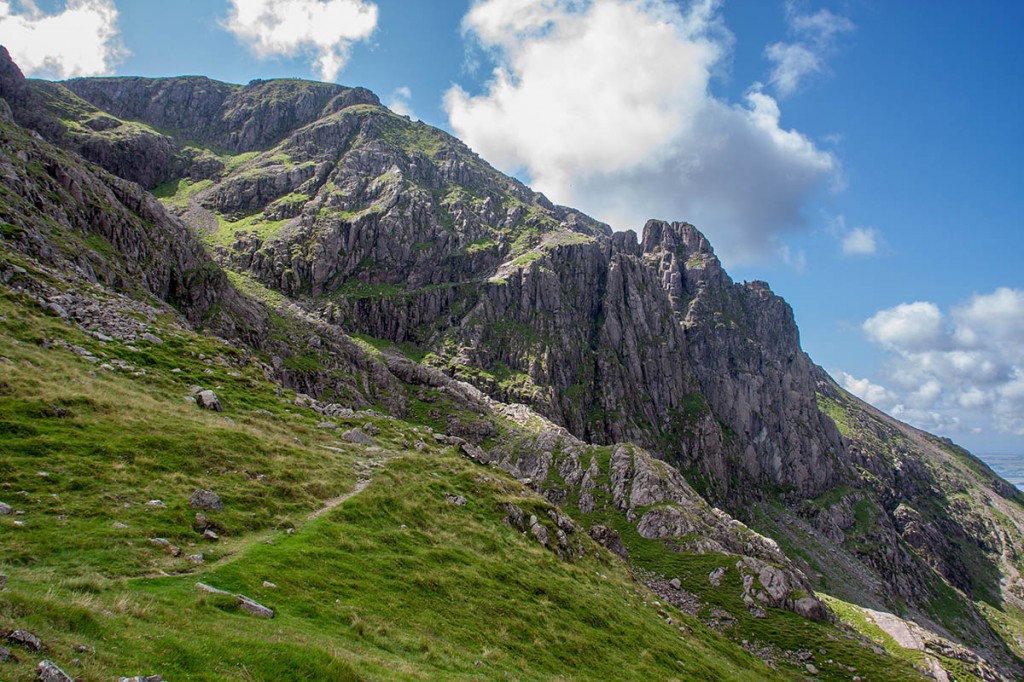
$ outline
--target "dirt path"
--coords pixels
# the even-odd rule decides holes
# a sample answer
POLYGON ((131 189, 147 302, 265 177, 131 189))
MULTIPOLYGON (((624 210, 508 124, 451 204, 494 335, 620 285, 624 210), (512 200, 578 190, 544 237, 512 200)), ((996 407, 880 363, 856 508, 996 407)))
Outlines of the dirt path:
POLYGON ((307 517, 308 520, 313 520, 319 517, 363 491, 370 483, 372 480, 367 478, 358 480, 352 490, 347 493, 325 501, 324 506, 310 513, 307 517))

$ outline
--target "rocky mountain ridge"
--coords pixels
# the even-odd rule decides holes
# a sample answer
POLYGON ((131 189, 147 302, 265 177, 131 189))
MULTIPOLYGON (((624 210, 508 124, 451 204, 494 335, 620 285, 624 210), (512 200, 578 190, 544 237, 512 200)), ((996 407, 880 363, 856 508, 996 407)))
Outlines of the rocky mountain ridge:
MULTIPOLYGON (((733 284, 703 236, 687 223, 648 222, 641 235, 617 233, 576 211, 558 206, 490 167, 454 138, 386 111, 369 91, 295 81, 254 82, 244 88, 202 79, 80 79, 62 84, 23 80, 9 59, 0 70, 0 93, 15 121, 67 151, 51 151, 20 128, 4 125, 5 147, 25 154, 5 160, 4 238, 14 249, 83 278, 174 305, 188 320, 267 357, 267 374, 326 403, 379 408, 404 418, 417 409, 422 391, 443 390, 465 409, 425 408, 477 460, 502 467, 574 517, 592 518, 599 488, 608 512, 629 522, 618 531, 657 541, 674 552, 747 557, 735 565, 750 612, 778 606, 821 619, 826 613, 810 590, 827 588, 864 607, 895 609, 998 663, 1011 676, 1021 669, 1013 619, 1024 604, 1017 551, 1024 522, 1020 495, 965 452, 878 413, 838 388, 802 351, 791 309, 762 282, 733 284), (534 431, 519 434, 504 421, 512 403, 522 403, 534 431), (107 176, 63 154, 78 154, 113 173, 107 176), (780 543, 769 540, 710 506, 710 501, 780 543), (54 234, 87 237, 56 249, 54 234), (94 233, 112 246, 106 253, 86 239, 94 233), (389 348, 382 356, 366 350, 366 341, 389 348), (162 205, 127 179, 153 191, 162 205)), ((563 523, 552 517, 544 543, 559 551, 563 523)), ((76 309, 65 293, 36 290, 47 304, 76 309)))

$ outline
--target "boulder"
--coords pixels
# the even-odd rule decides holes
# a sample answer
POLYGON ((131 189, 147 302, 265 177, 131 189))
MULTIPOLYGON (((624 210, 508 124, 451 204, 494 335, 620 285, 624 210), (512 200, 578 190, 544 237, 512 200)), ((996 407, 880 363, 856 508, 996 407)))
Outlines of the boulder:
POLYGON ((629 557, 628 552, 620 536, 617 531, 602 525, 596 525, 590 528, 589 533, 590 537, 596 542, 610 551, 617 555, 625 561, 628 561, 629 557))
POLYGON ((248 597, 239 594, 237 596, 239 608, 255 616, 269 619, 274 617, 275 613, 272 609, 263 605, 248 597))
POLYGON ((526 531, 526 516, 524 510, 518 506, 512 503, 503 503, 498 505, 500 509, 506 512, 506 516, 504 522, 510 526, 517 529, 521 532, 526 531))
POLYGON ((219 412, 223 410, 223 408, 218 397, 214 391, 207 389, 197 393, 195 397, 197 404, 201 407, 208 410, 219 412))
POLYGON ((360 428, 353 428, 342 433, 342 438, 349 442, 358 444, 371 445, 376 445, 376 442, 360 428))
POLYGON ((463 506, 468 502, 464 496, 445 493, 445 499, 450 503, 459 506, 463 506))
POLYGON ((530 531, 537 541, 544 546, 548 548, 550 541, 548 531, 543 525, 539 523, 536 516, 531 515, 530 520, 530 531))
POLYGON ((42 660, 38 666, 38 680, 41 682, 75 682, 73 678, 66 673, 50 660, 42 660))
POLYGON ((720 587, 727 570, 725 567, 718 567, 710 572, 708 575, 708 582, 714 587, 720 587))
POLYGON ((21 646, 31 651, 36 652, 41 651, 47 648, 38 637, 29 631, 17 629, 11 632, 6 637, 7 641, 21 646))
POLYGON ((212 511, 222 511, 224 508, 223 502, 217 494, 210 490, 204 489, 197 489, 192 494, 189 501, 192 508, 197 509, 204 509, 212 511))

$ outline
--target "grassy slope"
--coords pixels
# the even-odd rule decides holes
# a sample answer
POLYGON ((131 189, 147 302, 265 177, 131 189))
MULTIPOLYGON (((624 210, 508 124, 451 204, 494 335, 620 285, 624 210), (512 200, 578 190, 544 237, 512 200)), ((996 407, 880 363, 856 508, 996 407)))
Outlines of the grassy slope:
MULTIPOLYGON (((591 545, 586 558, 569 564, 503 524, 496 503, 511 498, 540 510, 545 503, 499 472, 481 468, 432 443, 422 452, 405 447, 424 435, 411 424, 368 415, 338 422, 339 427, 375 425, 382 450, 372 451, 340 441, 337 430, 318 429, 319 416, 290 404, 246 359, 219 342, 156 323, 153 329, 166 343, 129 349, 117 341, 102 342, 81 333, 5 288, 0 290, 0 355, 12 361, 0 363, 0 498, 25 514, 0 517, 0 572, 9 576, 8 589, 0 594, 0 629, 28 628, 50 647, 46 654, 81 680, 105 680, 128 674, 162 674, 168 679, 589 679, 773 679, 768 667, 695 621, 672 613, 691 628, 686 636, 660 618, 648 594, 632 582, 622 563, 591 545), (208 515, 224 530, 216 544, 196 534, 186 497, 197 487, 212 488, 224 498, 225 511, 208 515), (196 580, 254 597, 278 610, 274 620, 260 620, 235 610, 232 601, 196 592, 196 580), (307 517, 328 499, 351 490, 357 469, 377 471, 369 488, 313 522, 307 517), (44 339, 62 339, 103 356, 100 362, 122 359, 147 373, 103 369, 44 339), (183 399, 192 383, 216 388, 226 408, 222 414, 205 412, 183 399), (197 567, 148 543, 149 537, 165 537, 188 553, 203 552, 207 562, 197 567), (445 492, 458 492, 470 500, 463 508, 446 502, 445 492), (198 354, 227 360, 230 366, 200 361, 198 354), (167 509, 150 508, 146 500, 163 499, 167 509)), ((34 665, 42 656, 14 647, 21 664, 0 664, 4 680, 34 680, 34 665)))

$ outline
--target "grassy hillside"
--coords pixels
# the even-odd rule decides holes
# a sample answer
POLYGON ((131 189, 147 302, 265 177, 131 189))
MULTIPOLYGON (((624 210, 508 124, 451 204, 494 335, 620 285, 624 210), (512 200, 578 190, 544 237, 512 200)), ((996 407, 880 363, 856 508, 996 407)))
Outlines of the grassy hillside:
POLYGON ((0 570, 9 580, 0 597, 0 630, 27 629, 39 636, 49 649, 38 654, 10 645, 20 664, 0 663, 4 680, 30 680, 41 658, 50 658, 79 680, 106 680, 122 675, 159 673, 172 680, 283 679, 774 679, 766 665, 695 620, 655 604, 652 595, 632 581, 623 562, 586 540, 586 557, 569 563, 503 524, 498 502, 512 500, 541 514, 547 503, 504 474, 469 462, 432 438, 427 428, 365 412, 326 426, 323 417, 294 403, 295 395, 265 380, 256 361, 217 340, 194 335, 163 318, 149 328, 163 343, 128 343, 89 336, 7 287, 0 290, 0 499, 16 511, 0 518, 0 570), (219 540, 200 535, 188 497, 198 487, 213 490, 223 499, 224 511, 204 511, 219 540), (238 610, 233 598, 196 591, 196 581, 254 598, 277 612, 271 621, 238 610), (186 398, 193 384, 216 390, 225 411, 210 413, 186 398), (371 434, 378 445, 352 444, 340 434, 356 426, 371 434), (313 520, 310 515, 361 489, 313 520), (448 502, 445 494, 465 496, 465 506, 448 502), (180 555, 150 540, 164 537, 180 555), (658 615, 660 607, 672 613, 673 625, 658 615))

